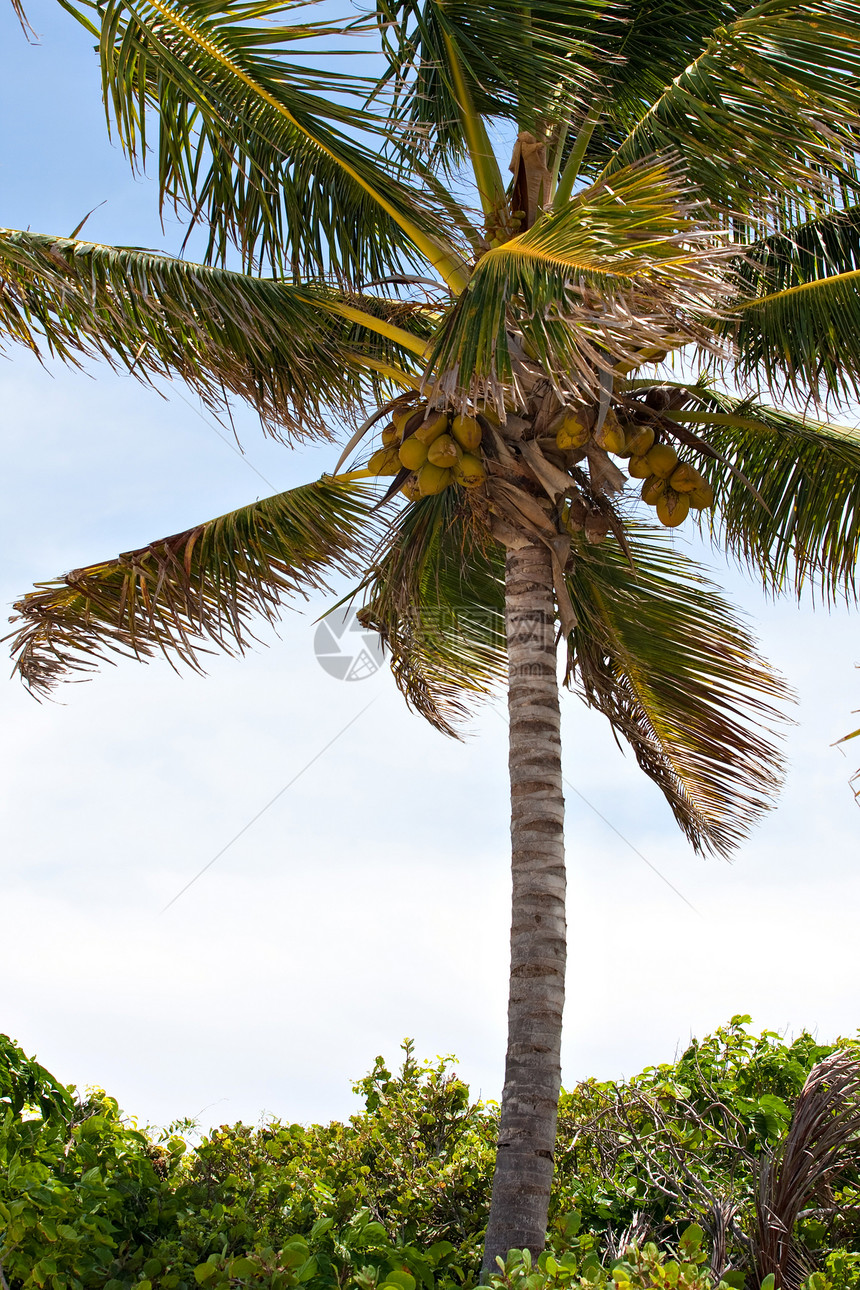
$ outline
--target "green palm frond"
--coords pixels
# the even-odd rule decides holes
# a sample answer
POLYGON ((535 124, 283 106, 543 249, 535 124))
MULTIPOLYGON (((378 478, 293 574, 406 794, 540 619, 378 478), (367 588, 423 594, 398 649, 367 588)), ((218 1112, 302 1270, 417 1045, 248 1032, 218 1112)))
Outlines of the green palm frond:
POLYGON ((860 110, 860 5, 850 0, 768 0, 714 30, 705 51, 671 81, 618 148, 605 173, 609 174, 637 159, 668 149, 680 156, 698 192, 721 208, 730 208, 734 218, 777 219, 793 225, 843 182, 858 187, 855 161, 860 110))
POLYGON ((396 683, 410 705, 440 731, 455 736, 457 726, 469 713, 471 700, 488 693, 506 677, 507 662, 504 621, 504 558, 502 548, 482 536, 450 489, 439 496, 424 498, 404 511, 383 544, 362 587, 364 601, 360 620, 379 632, 391 653, 391 667, 396 683))
POLYGON ((0 230, 0 344, 9 337, 39 353, 42 348, 72 363, 81 355, 95 354, 126 367, 142 378, 148 375, 180 375, 210 404, 222 404, 227 390, 251 403, 271 427, 283 427, 294 434, 325 433, 333 415, 349 415, 371 395, 381 400, 384 379, 358 359, 409 371, 418 369, 417 355, 431 333, 431 323, 421 307, 365 296, 350 296, 323 285, 302 287, 177 260, 164 254, 95 244, 11 230, 0 230))
POLYGON ((319 481, 273 496, 100 564, 73 571, 53 583, 40 584, 15 605, 17 629, 12 636, 17 673, 35 694, 48 694, 58 682, 91 672, 115 654, 146 660, 161 651, 168 659, 201 670, 200 655, 215 646, 229 653, 240 652, 253 638, 251 623, 258 616, 274 622, 287 599, 326 588, 330 572, 356 572, 373 543, 376 530, 372 509, 375 492, 369 487, 325 477, 319 481))
POLYGON ((496 383, 510 384, 514 375, 507 329, 518 328, 532 348, 532 354, 572 392, 595 387, 600 367, 608 367, 607 354, 616 360, 630 358, 642 347, 664 346, 706 336, 699 321, 725 290, 714 267, 725 253, 705 228, 675 166, 660 158, 632 166, 578 194, 566 207, 483 256, 434 344, 432 366, 450 372, 459 389, 479 398, 496 383))
POLYGON ((475 110, 484 118, 508 119, 536 133, 559 115, 559 110, 580 102, 586 86, 596 84, 596 38, 602 17, 619 7, 604 0, 547 0, 539 6, 525 6, 518 0, 497 0, 493 5, 477 5, 464 0, 378 0, 376 11, 380 23, 393 24, 384 30, 384 48, 389 64, 388 78, 396 85, 395 113, 398 119, 409 122, 419 136, 428 135, 428 149, 448 160, 457 160, 466 152, 467 138, 457 86, 452 71, 452 50, 463 70, 475 110))
POLYGON ((334 270, 353 284, 391 274, 407 264, 429 260, 449 282, 462 272, 461 256, 446 241, 437 213, 383 161, 386 123, 351 102, 357 87, 328 68, 287 61, 285 50, 297 55, 296 40, 345 35, 342 23, 287 25, 273 21, 284 5, 268 0, 236 6, 199 0, 109 0, 97 6, 82 0, 83 12, 65 5, 98 36, 105 98, 122 143, 135 159, 145 157, 147 112, 153 110, 159 122, 158 159, 162 197, 182 208, 209 233, 207 259, 224 260, 231 245, 239 247, 245 264, 268 263, 278 272, 316 275, 334 270))
POLYGON ((627 739, 641 768, 660 787, 684 833, 696 850, 726 855, 740 843, 761 814, 772 805, 782 779, 782 761, 769 736, 770 728, 782 719, 776 706, 789 696, 784 684, 761 659, 749 633, 699 566, 682 554, 663 531, 634 527, 628 530, 633 566, 614 542, 579 550, 567 581, 578 624, 568 643, 573 685, 587 702, 607 716, 615 732, 627 739))
POLYGON ((687 426, 714 448, 723 460, 702 454, 692 445, 684 450, 713 485, 716 497, 713 526, 719 544, 758 573, 769 590, 779 592, 793 588, 799 594, 806 581, 818 586, 826 598, 858 595, 857 566, 860 555, 860 430, 833 426, 731 396, 705 385, 687 387, 686 410, 668 414, 680 427, 687 426))
POLYGON ((811 394, 814 399, 849 397, 860 395, 860 207, 854 206, 808 222, 749 246, 737 268, 739 297, 724 328, 736 343, 738 369, 743 379, 763 378, 772 390, 801 397, 811 394))

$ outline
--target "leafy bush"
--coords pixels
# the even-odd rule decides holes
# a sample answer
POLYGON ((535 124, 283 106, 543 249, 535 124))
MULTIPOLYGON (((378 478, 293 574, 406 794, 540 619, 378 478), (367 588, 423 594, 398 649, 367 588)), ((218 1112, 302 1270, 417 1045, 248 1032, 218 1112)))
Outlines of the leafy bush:
MULTIPOLYGON (((394 1075, 381 1059, 355 1087, 365 1106, 346 1123, 306 1126, 270 1121, 257 1127, 221 1125, 192 1149, 186 1141, 188 1124, 160 1134, 140 1129, 100 1090, 78 1099, 7 1039, 0 1039, 0 1269, 10 1290, 223 1290, 246 1286, 272 1290, 437 1290, 475 1286, 489 1201, 497 1110, 493 1104, 470 1103, 468 1089, 446 1061, 419 1064, 407 1042, 401 1069, 394 1075)), ((547 1251, 536 1260, 516 1251, 491 1282, 493 1290, 694 1290, 758 1284, 748 1254, 758 1162, 780 1144, 810 1069, 834 1050, 804 1035, 788 1045, 772 1031, 753 1037, 742 1017, 688 1049, 676 1063, 652 1067, 625 1083, 586 1081, 561 1097, 556 1178, 547 1251)), ((859 1179, 852 1165, 804 1213, 797 1232, 814 1275, 807 1290, 854 1290, 860 1283, 859 1179)))

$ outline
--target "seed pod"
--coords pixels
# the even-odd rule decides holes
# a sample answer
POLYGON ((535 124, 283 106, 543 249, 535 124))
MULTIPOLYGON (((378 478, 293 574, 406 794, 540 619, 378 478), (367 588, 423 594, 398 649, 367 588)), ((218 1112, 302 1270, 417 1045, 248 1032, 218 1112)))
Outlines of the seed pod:
POLYGON ((382 429, 381 439, 383 447, 396 447, 400 445, 403 435, 401 430, 392 421, 382 429))
POLYGON ((679 493, 690 493, 700 481, 703 482, 701 475, 691 463, 681 461, 672 473, 669 480, 671 487, 679 493))
POLYGON ((628 446, 632 456, 644 456, 653 446, 655 439, 655 433, 653 427, 648 425, 639 425, 633 424, 628 432, 628 446))
POLYGON ((414 432, 415 438, 429 447, 434 440, 446 432, 448 423, 448 416, 446 412, 430 412, 426 419, 414 432))
POLYGON ((626 446, 626 437, 612 409, 609 409, 600 430, 595 433, 594 438, 597 445, 606 451, 615 454, 623 453, 626 446))
POLYGON ((418 412, 424 410, 426 413, 426 405, 419 405, 409 407, 395 414, 392 419, 392 423, 400 433, 402 438, 405 432, 408 421, 418 412))
POLYGON ((677 452, 669 444, 659 443, 653 446, 646 455, 645 461, 649 464, 650 473, 666 478, 672 474, 678 462, 677 452))
POLYGON ((418 485, 422 496, 427 496, 439 494, 450 485, 453 479, 453 472, 449 469, 439 467, 428 462, 418 471, 418 485))
POLYGON ((584 527, 586 540, 589 544, 596 545, 602 543, 608 535, 610 530, 609 518, 600 512, 592 512, 587 515, 584 527))
POLYGON ((695 485, 691 492, 687 494, 689 502, 691 508, 700 509, 710 509, 714 504, 715 497, 713 488, 708 481, 700 477, 700 481, 695 485))
POLYGON ((647 505, 655 506, 660 497, 665 490, 667 485, 666 480, 656 475, 651 475, 643 483, 640 495, 647 505))
POLYGON ((461 455, 460 449, 451 435, 445 433, 434 439, 428 450, 428 461, 436 466, 450 468, 455 465, 461 455))
POLYGON ((483 463, 475 456, 465 453, 460 458, 453 468, 453 477, 456 482, 467 488, 474 488, 480 486, 486 478, 486 473, 483 463))
POLYGON ((413 473, 404 481, 400 491, 411 501, 417 501, 422 495, 418 482, 417 475, 413 473))
POLYGON ((555 430, 557 446, 564 451, 579 449, 584 446, 590 440, 590 428, 578 414, 568 410, 562 417, 554 422, 552 426, 555 430))
POLYGON ((464 452, 473 453, 480 447, 482 436, 481 428, 477 420, 471 416, 460 415, 454 417, 451 428, 451 434, 464 452))
POLYGON ((399 460, 402 465, 413 471, 419 470, 425 463, 428 457, 428 447, 413 436, 409 436, 399 447, 399 460))
POLYGON ((402 466, 396 449, 385 447, 379 449, 373 454, 368 462, 368 470, 373 474, 379 476, 392 476, 397 474, 402 466))
POLYGON ((656 509, 658 518, 663 525, 669 527, 675 527, 681 524, 689 512, 689 500, 687 495, 677 493, 674 489, 666 488, 658 500, 656 509))
POLYGON ((627 467, 630 477, 634 479, 647 479, 652 473, 644 456, 632 456, 627 467))

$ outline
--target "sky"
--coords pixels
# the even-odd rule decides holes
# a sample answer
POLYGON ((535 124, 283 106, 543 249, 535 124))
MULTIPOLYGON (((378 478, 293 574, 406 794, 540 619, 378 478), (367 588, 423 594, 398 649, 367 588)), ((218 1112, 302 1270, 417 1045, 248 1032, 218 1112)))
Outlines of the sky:
MULTIPOLYGON (((290 611, 243 659, 213 656, 206 677, 126 660, 41 705, 0 672, 0 1026, 66 1082, 104 1087, 143 1124, 195 1116, 202 1126, 272 1116, 294 1121, 326 1121, 357 1109, 351 1086, 381 1054, 396 1063, 404 1036, 414 1037, 417 1055, 456 1054, 476 1096, 499 1097, 504 1057, 510 886, 504 707, 499 698, 479 710, 463 743, 448 741, 407 710, 386 668, 352 683, 329 676, 314 655, 315 620, 331 601, 319 597, 290 611)), ((790 772, 779 804, 729 864, 696 858, 679 833, 660 794, 615 745, 607 725, 570 695, 563 699, 570 947, 563 1080, 631 1075, 743 1011, 761 1028, 833 1038, 860 1026, 860 814, 847 781, 857 762, 832 743, 858 723, 860 640, 849 612, 766 601, 753 584, 681 532, 677 538, 711 565, 799 696, 787 742, 790 772)), ((264 438, 250 412, 235 412, 244 455, 182 385, 150 390, 102 365, 75 372, 10 348, 0 366, 0 602, 7 607, 35 582, 114 555, 331 470, 337 450, 316 448, 294 453, 264 438)), ((58 7, 30 8, 41 43, 28 45, 10 12, 0 11, 0 184, 3 225, 67 235, 94 206, 85 234, 94 240, 180 249, 180 227, 158 222, 154 183, 132 176, 120 150, 107 140, 91 39, 58 7)))

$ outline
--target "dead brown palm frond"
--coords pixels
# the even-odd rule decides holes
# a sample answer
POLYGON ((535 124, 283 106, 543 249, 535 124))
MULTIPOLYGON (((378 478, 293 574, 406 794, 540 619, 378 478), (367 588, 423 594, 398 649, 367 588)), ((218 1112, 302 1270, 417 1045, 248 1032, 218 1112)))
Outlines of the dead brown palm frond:
POLYGON ((75 674, 87 674, 115 654, 147 659, 159 652, 201 671, 200 656, 214 646, 229 653, 240 652, 255 637, 249 622, 256 615, 275 622, 286 599, 326 588, 329 571, 356 572, 362 551, 372 549, 375 531, 372 512, 373 490, 325 477, 320 481, 279 494, 100 564, 76 570, 55 582, 41 585, 15 605, 17 630, 11 635, 17 671, 33 693, 47 695, 58 682, 75 674))
POLYGON ((796 1290, 811 1270, 793 1234, 802 1209, 844 1170, 855 1163, 860 1135, 860 1062, 855 1054, 841 1050, 820 1061, 811 1071, 795 1105, 791 1123, 783 1141, 762 1160, 756 1203, 756 1228, 753 1245, 756 1270, 760 1281, 772 1273, 780 1290, 796 1290))

